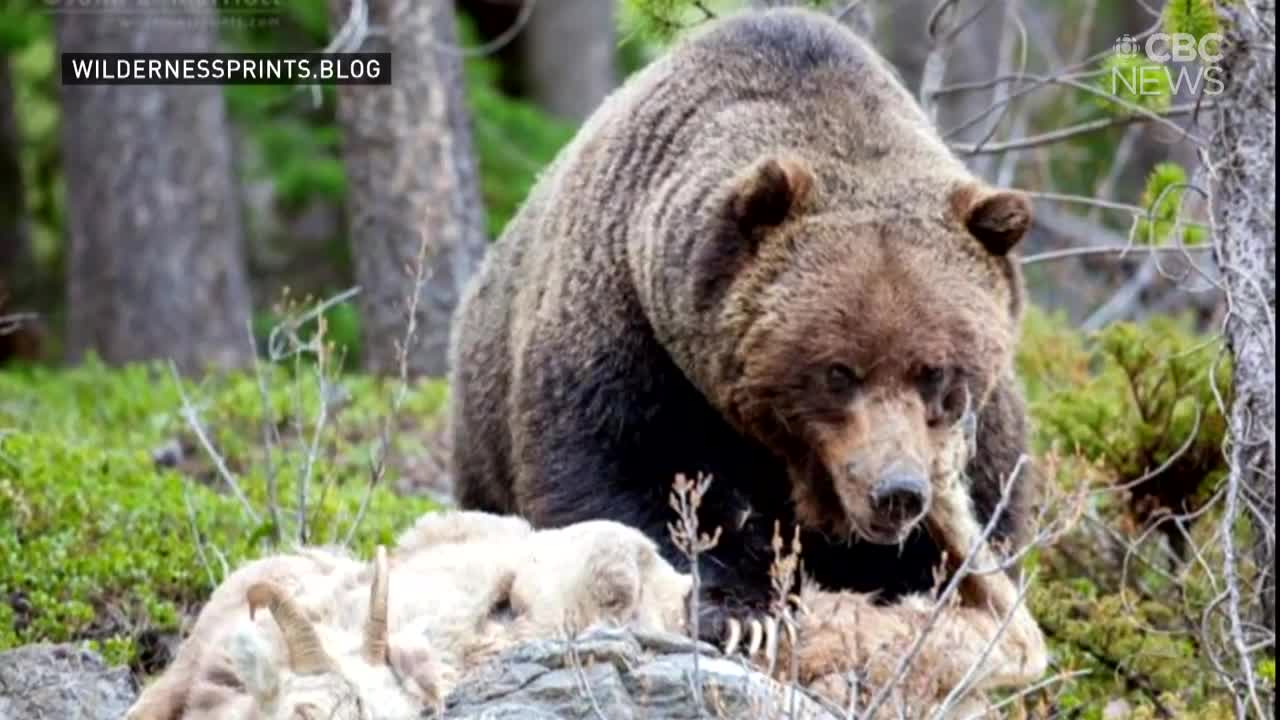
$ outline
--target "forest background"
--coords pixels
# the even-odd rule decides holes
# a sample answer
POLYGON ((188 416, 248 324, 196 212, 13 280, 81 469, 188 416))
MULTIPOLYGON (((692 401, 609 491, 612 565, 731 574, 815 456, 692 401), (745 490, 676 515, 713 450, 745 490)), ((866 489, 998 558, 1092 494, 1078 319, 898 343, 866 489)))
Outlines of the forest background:
MULTIPOLYGON (((688 28, 747 3, 730 0, 233 0, 149 4, 4 0, 0 11, 0 649, 43 640, 82 640, 144 677, 166 663, 181 628, 228 567, 289 541, 342 542, 367 551, 416 516, 451 504, 441 424, 449 314, 487 244, 498 236, 537 176, 605 95, 688 28), (394 56, 393 86, 62 87, 59 51, 319 51, 389 50, 394 56)), ((1051 678, 1009 706, 1042 717, 1239 717, 1268 715, 1274 703, 1274 6, 1271 2, 1040 0, 815 2, 867 36, 894 65, 958 154, 984 179, 1033 193, 1037 221, 1021 252, 1032 303, 1017 361, 1033 417, 1035 460, 1050 483, 1041 504, 1045 540, 1023 559, 1036 574, 1028 599, 1055 649, 1051 678), (1153 59, 1147 41, 1156 33, 1191 36, 1210 56, 1153 59)))

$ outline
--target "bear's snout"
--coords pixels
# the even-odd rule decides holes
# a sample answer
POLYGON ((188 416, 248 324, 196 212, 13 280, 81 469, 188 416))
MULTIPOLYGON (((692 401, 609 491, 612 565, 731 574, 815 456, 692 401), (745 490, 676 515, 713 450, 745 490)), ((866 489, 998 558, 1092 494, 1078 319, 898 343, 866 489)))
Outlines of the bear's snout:
POLYGON ((896 540, 904 535, 922 519, 928 508, 930 497, 930 488, 927 476, 921 468, 899 463, 889 468, 872 488, 870 502, 873 514, 871 525, 876 534, 885 534, 896 540))

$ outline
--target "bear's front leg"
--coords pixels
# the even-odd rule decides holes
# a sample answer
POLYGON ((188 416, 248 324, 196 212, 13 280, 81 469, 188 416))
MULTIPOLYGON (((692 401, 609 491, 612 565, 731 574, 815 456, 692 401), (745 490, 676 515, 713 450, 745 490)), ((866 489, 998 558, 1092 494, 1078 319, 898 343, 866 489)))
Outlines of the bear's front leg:
MULTIPOLYGON (((698 534, 714 535, 720 529, 716 545, 691 557, 672 538, 672 528, 678 526, 678 516, 672 508, 669 489, 656 482, 639 484, 616 459, 597 454, 586 443, 565 448, 520 482, 520 513, 536 527, 560 527, 591 519, 613 520, 640 530, 655 543, 661 556, 681 572, 692 574, 697 561, 697 593, 688 598, 689 630, 699 639, 732 650, 737 643, 756 649, 775 628, 767 620, 771 603, 769 568, 772 560, 767 537, 758 537, 754 523, 744 526, 723 511, 734 506, 731 496, 713 491, 704 498, 698 513, 698 534), (593 478, 588 485, 577 478, 593 478)), ((542 452, 556 449, 548 443, 542 452)))
MULTIPOLYGON (((749 581, 741 576, 741 569, 721 565, 723 560, 709 553, 698 557, 699 569, 696 583, 697 595, 690 597, 689 608, 691 622, 690 633, 697 632, 698 639, 723 646, 727 653, 732 653, 737 643, 752 645, 761 641, 763 636, 752 638, 755 633, 763 633, 765 620, 769 613, 770 602, 767 594, 756 589, 768 583, 766 574, 763 580, 749 581), (692 622, 693 617, 697 618, 696 629, 692 622)), ((680 567, 684 572, 690 572, 690 567, 680 567)))
POLYGON ((770 545, 762 527, 765 523, 747 523, 728 534, 722 533, 716 547, 698 557, 697 598, 690 600, 691 633, 696 633, 699 639, 717 645, 728 656, 742 653, 749 657, 762 656, 771 671, 781 645, 795 642, 796 599, 794 586, 781 587, 771 573, 774 559, 767 549, 770 545), (697 626, 692 626, 694 616, 698 619, 697 626))

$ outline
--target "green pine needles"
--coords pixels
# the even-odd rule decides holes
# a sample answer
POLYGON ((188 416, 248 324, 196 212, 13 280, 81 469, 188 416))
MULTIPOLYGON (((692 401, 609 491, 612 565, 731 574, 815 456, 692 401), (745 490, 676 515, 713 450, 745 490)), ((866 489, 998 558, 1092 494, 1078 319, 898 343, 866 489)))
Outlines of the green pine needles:
POLYGON ((1164 31, 1169 34, 1187 34, 1193 36, 1198 44, 1207 35, 1221 32, 1221 25, 1215 0, 1169 0, 1162 13, 1162 23, 1164 31))
MULTIPOLYGON (((659 46, 667 45, 683 32, 694 28, 713 18, 752 6, 750 0, 623 0, 621 7, 621 23, 624 33, 659 46)), ((830 0, 775 0, 765 5, 780 6, 807 7, 817 9, 829 9, 846 4, 830 0)))
POLYGON ((1137 243, 1147 245, 1163 245, 1173 240, 1175 232, 1181 232, 1177 241, 1187 245, 1202 244, 1206 239, 1206 229, 1201 225, 1188 223, 1182 212, 1183 200, 1190 189, 1185 169, 1173 162, 1163 162, 1156 165, 1148 177, 1139 203, 1149 215, 1137 218, 1133 239, 1137 243))

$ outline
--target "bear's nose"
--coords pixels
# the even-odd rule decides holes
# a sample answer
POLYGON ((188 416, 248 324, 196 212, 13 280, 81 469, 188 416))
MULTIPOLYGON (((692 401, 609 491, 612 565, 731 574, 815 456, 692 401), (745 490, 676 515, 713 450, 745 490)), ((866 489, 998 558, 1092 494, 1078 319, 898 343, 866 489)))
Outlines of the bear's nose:
POLYGON ((872 505, 878 521, 900 526, 916 522, 925 511, 929 489, 924 473, 914 469, 898 466, 885 473, 872 490, 872 505))

